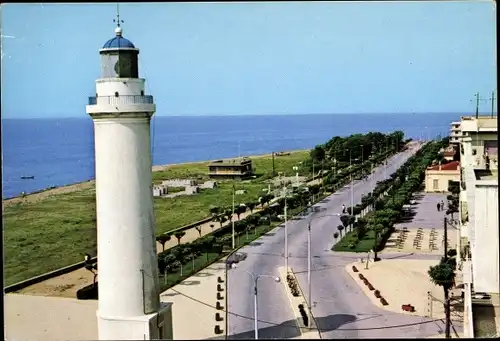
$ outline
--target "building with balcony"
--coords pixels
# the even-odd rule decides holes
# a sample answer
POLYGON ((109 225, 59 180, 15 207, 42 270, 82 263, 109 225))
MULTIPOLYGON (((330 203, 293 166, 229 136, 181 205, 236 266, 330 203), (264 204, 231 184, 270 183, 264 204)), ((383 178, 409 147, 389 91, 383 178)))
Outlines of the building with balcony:
POLYGON ((244 158, 233 159, 227 160, 218 160, 214 161, 209 164, 209 177, 215 179, 230 179, 239 180, 253 176, 252 160, 248 158, 244 157, 244 158))
POLYGON ((427 168, 425 172, 425 192, 429 193, 436 192, 442 193, 448 191, 449 181, 460 181, 460 163, 457 161, 453 161, 446 164, 441 164, 433 166, 427 168))
POLYGON ((499 244, 498 189, 498 158, 497 117, 462 117, 460 124, 462 135, 460 142, 460 157, 461 161, 459 207, 459 247, 462 264, 461 268, 464 281, 464 308, 467 316, 465 328, 467 337, 481 337, 484 332, 484 325, 496 326, 496 333, 500 333, 500 316, 499 297, 500 293, 499 244), (489 315, 482 313, 489 309, 493 313, 489 315))
POLYGON ((453 122, 451 123, 450 136, 450 143, 454 144, 458 144, 460 143, 460 139, 462 136, 462 134, 460 126, 460 122, 453 122))

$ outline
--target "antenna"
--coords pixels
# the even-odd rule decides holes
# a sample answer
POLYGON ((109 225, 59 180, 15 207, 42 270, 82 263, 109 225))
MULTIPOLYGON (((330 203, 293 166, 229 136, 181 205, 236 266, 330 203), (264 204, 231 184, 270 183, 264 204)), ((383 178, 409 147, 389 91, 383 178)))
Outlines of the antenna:
POLYGON ((116 8, 117 13, 116 17, 118 18, 114 19, 113 18, 113 22, 115 22, 116 23, 118 28, 119 28, 121 23, 125 23, 124 22, 123 20, 120 20, 119 5, 119 3, 117 3, 116 8))

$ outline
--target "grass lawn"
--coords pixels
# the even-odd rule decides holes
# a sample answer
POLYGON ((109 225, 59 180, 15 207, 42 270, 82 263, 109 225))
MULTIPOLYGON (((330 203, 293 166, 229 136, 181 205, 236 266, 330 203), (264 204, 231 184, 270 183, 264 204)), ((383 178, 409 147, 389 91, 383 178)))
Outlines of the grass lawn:
POLYGON ((367 252, 374 248, 375 235, 375 231, 369 229, 363 239, 356 243, 356 239, 354 236, 354 231, 350 232, 346 235, 338 242, 332 247, 332 251, 349 252, 367 252), (354 245, 354 247, 350 247, 350 245, 354 245))
MULTIPOLYGON (((84 253, 96 254, 95 192, 92 188, 84 190, 51 196, 35 202, 27 202, 9 205, 3 209, 4 235, 4 273, 6 286, 83 260, 84 253)), ((232 182, 220 182, 218 188, 202 190, 199 195, 155 199, 155 211, 157 223, 157 233, 163 233, 208 217, 210 205, 229 207, 232 203, 232 182)), ((236 196, 236 203, 243 203, 257 200, 266 184, 262 182, 272 171, 272 157, 252 157, 257 173, 264 173, 263 176, 253 181, 236 182, 236 189, 245 189, 247 193, 236 196)), ((198 164, 176 165, 165 171, 152 173, 156 180, 186 177, 207 172, 207 162, 198 164)), ((287 156, 275 157, 275 172, 285 172, 292 175, 292 167, 308 157, 308 151, 299 151, 287 156)))
MULTIPOLYGON (((182 178, 189 178, 208 179, 207 173, 209 161, 205 162, 175 165, 168 166, 166 170, 157 171, 153 173, 153 182, 158 185, 163 180, 182 178)), ((275 173, 282 172, 288 176, 294 175, 296 173, 291 169, 309 156, 309 151, 305 150, 292 152, 289 155, 283 156, 275 156, 275 173)), ((255 174, 261 176, 255 181, 262 181, 269 178, 272 173, 272 158, 269 154, 264 156, 254 156, 249 158, 251 158, 255 174)), ((299 175, 306 175, 304 172, 299 169, 299 175)))

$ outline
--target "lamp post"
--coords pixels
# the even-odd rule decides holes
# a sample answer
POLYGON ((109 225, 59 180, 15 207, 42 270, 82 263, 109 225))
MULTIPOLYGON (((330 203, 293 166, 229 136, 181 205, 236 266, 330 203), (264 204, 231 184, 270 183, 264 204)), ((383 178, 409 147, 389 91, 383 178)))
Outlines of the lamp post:
POLYGON ((284 252, 285 264, 286 273, 288 274, 288 242, 287 223, 287 188, 285 184, 284 189, 285 206, 284 209, 284 238, 285 248, 284 252))
POLYGON ((235 247, 235 227, 234 222, 235 204, 235 186, 233 182, 232 204, 232 216, 231 220, 232 224, 232 248, 234 251, 235 247))
POLYGON ((312 297, 312 293, 311 272, 312 261, 311 250, 311 224, 312 220, 325 217, 332 216, 340 217, 340 213, 335 213, 337 214, 328 214, 317 216, 310 216, 307 223, 308 235, 308 265, 307 269, 308 289, 308 297, 307 302, 309 311, 311 311, 312 297))
MULTIPOLYGON (((272 278, 276 281, 275 282, 279 283, 281 282, 280 277, 276 276, 264 275, 255 275, 252 273, 244 269, 241 269, 247 273, 252 277, 254 286, 253 290, 254 292, 254 339, 258 340, 258 279, 264 277, 272 278)), ((231 267, 236 269, 237 265, 233 263, 231 267)))
POLYGON ((299 183, 299 177, 298 179, 299 175, 298 171, 299 167, 298 166, 294 166, 293 169, 296 173, 296 184, 298 187, 299 183))

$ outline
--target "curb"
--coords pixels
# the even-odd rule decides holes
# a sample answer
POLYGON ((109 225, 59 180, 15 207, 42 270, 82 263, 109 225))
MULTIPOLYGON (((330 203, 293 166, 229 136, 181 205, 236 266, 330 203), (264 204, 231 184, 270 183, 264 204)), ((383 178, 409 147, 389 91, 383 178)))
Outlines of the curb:
MULTIPOLYGON (((310 322, 310 326, 305 326, 302 320, 300 312, 297 305, 302 304, 307 307, 307 303, 298 284, 301 295, 299 297, 295 297, 291 294, 290 289, 288 286, 286 269, 283 266, 278 268, 281 280, 285 287, 286 296, 288 297, 293 313, 295 317, 295 321, 301 335, 299 338, 302 339, 321 339, 321 334, 317 328, 315 320, 310 311, 308 313, 309 318, 310 322)), ((291 268, 289 268, 289 272, 299 284, 291 268)))

